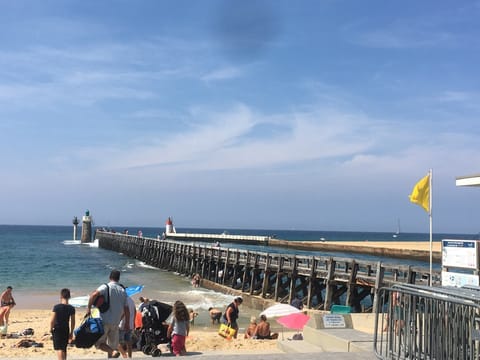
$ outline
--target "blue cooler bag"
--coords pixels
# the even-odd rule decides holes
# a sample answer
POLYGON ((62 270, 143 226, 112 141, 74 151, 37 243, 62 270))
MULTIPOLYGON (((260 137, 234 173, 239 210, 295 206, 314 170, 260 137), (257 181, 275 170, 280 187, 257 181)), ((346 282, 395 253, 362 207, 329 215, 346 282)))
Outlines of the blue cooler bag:
POLYGON ((104 333, 103 324, 101 318, 95 318, 88 316, 86 316, 79 327, 74 330, 75 340, 75 346, 78 348, 89 348, 93 346, 97 341, 104 333))

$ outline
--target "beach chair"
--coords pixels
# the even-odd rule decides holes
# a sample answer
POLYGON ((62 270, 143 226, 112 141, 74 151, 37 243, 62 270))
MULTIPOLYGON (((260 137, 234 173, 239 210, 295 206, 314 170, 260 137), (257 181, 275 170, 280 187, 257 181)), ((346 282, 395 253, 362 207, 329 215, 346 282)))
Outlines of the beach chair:
POLYGON ((341 305, 337 305, 335 304, 331 306, 330 314, 349 314, 353 311, 352 310, 350 306, 341 305))

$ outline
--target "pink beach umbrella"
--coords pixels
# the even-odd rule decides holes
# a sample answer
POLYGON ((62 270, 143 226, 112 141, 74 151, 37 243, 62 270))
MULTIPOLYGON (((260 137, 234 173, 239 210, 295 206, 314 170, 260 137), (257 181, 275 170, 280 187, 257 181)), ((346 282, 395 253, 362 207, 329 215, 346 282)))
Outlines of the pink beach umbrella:
POLYGON ((287 328, 297 330, 302 330, 310 318, 311 317, 307 315, 302 312, 297 312, 299 313, 292 313, 288 315, 284 316, 281 317, 277 319, 277 322, 287 328))

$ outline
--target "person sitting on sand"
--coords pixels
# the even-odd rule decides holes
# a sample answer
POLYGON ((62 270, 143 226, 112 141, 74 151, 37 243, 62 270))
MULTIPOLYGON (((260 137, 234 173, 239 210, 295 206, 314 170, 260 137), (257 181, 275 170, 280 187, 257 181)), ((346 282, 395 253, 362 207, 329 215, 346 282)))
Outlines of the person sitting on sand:
POLYGON ((267 322, 267 318, 265 315, 261 315, 259 324, 257 326, 254 335, 256 339, 277 339, 278 337, 278 333, 271 333, 270 326, 269 322, 267 322))
POLYGON ((250 324, 249 325, 246 329, 244 337, 246 339, 254 338, 255 333, 257 326, 256 317, 254 316, 252 316, 250 320, 250 324))
POLYGON ((217 324, 220 324, 220 320, 222 315, 222 312, 216 308, 210 307, 208 310, 211 318, 212 324, 213 326, 217 321, 217 324))
POLYGON ((10 286, 8 286, 5 291, 1 294, 0 301, 0 326, 3 326, 8 325, 9 321, 9 316, 11 308, 13 308, 16 304, 14 299, 12 295, 12 290, 14 289, 10 286))

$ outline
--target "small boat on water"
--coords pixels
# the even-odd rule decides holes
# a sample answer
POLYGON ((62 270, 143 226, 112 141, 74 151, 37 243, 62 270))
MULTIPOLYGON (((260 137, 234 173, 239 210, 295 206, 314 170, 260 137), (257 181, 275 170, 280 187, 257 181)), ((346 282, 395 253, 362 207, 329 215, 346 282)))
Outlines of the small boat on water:
POLYGON ((392 236, 393 238, 397 238, 400 234, 400 221, 401 220, 397 219, 397 230, 392 236))

